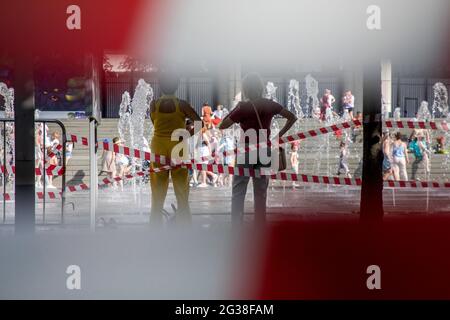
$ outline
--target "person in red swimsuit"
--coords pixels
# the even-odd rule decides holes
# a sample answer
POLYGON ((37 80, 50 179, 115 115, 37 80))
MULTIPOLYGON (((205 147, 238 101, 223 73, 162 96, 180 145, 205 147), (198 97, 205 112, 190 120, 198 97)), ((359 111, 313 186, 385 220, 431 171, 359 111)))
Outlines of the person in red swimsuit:
POLYGON ((212 127, 212 110, 211 105, 210 107, 208 103, 204 103, 202 109, 202 119, 204 124, 207 129, 211 129, 212 127))

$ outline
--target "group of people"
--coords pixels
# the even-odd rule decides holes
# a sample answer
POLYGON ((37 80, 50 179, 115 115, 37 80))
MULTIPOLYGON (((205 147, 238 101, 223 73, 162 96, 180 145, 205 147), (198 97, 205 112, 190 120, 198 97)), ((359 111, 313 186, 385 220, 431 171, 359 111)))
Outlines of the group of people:
POLYGON ((350 90, 345 91, 341 99, 342 105, 342 109, 340 110, 335 109, 333 105, 336 102, 336 98, 332 94, 331 89, 325 89, 324 93, 320 101, 321 102, 320 115, 320 120, 324 121, 326 116, 328 108, 334 114, 343 114, 344 112, 348 112, 350 118, 353 118, 353 113, 355 102, 355 98, 350 90))
MULTIPOLYGON (((114 152, 110 150, 104 150, 102 154, 101 166, 102 168, 99 175, 106 174, 108 178, 112 180, 115 178, 122 178, 126 175, 131 171, 131 164, 130 160, 126 155, 114 152)), ((123 192, 123 178, 117 181, 113 181, 111 185, 113 189, 120 187, 123 192)), ((124 142, 118 137, 114 137, 112 141, 114 145, 124 146, 124 142)))
MULTIPOLYGON (((152 102, 150 106, 150 116, 153 123, 154 133, 151 143, 151 152, 171 158, 172 151, 180 142, 172 140, 172 132, 178 129, 186 129, 193 134, 190 151, 198 159, 195 155, 196 149, 200 154, 200 161, 207 163, 221 161, 224 165, 258 169, 264 167, 258 156, 256 163, 251 163, 246 160, 242 163, 235 163, 235 156, 222 156, 223 152, 234 150, 237 145, 241 146, 242 141, 237 142, 234 136, 228 129, 237 124, 244 132, 252 128, 257 134, 257 142, 269 137, 272 119, 277 115, 287 119, 284 126, 279 133, 280 138, 290 129, 297 119, 295 115, 276 102, 263 98, 264 86, 260 77, 253 73, 246 76, 242 83, 244 99, 227 115, 220 106, 213 113, 211 107, 205 103, 202 109, 201 118, 187 102, 174 96, 179 84, 179 78, 170 72, 160 72, 159 84, 163 95, 157 100, 152 102), (197 121, 203 124, 198 132, 192 132, 197 121), (265 137, 261 136, 260 129, 265 130, 265 137), (194 139, 200 135, 202 139, 194 139)), ((163 217, 163 209, 169 183, 169 176, 171 177, 177 201, 176 216, 175 222, 183 224, 191 222, 191 215, 189 205, 189 184, 190 180, 199 187, 206 187, 209 181, 212 185, 225 184, 232 185, 232 208, 231 213, 233 226, 238 226, 243 222, 244 204, 247 187, 250 177, 237 175, 233 177, 206 171, 189 170, 184 167, 175 167, 174 169, 150 173, 151 191, 152 199, 150 221, 151 225, 158 225, 162 223, 163 217)), ((255 222, 262 225, 265 220, 267 191, 269 178, 265 176, 253 177, 255 222)), ((152 168, 158 168, 160 163, 151 163, 152 168)), ((194 158, 191 153, 188 158, 194 158)))
POLYGON ((428 130, 422 129, 414 129, 411 133, 408 139, 398 131, 391 135, 388 129, 383 130, 382 147, 384 157, 383 162, 383 180, 393 179, 397 181, 408 181, 407 165, 411 162, 409 153, 413 154, 414 160, 412 163, 412 180, 420 180, 416 177, 419 166, 422 166, 425 178, 426 180, 429 176, 430 172, 430 163, 431 151, 430 144, 431 142, 428 130))
MULTIPOLYGON (((206 164, 220 164, 233 167, 235 164, 235 159, 232 152, 237 148, 238 143, 235 136, 229 132, 219 129, 218 126, 224 117, 228 114, 228 110, 221 105, 216 106, 218 107, 213 112, 211 106, 205 102, 202 107, 201 121, 202 125, 200 136, 192 136, 189 141, 190 159, 197 159, 197 163, 206 164), (227 153, 232 155, 223 155, 227 153)), ((191 169, 189 172, 189 185, 192 187, 204 188, 210 186, 216 187, 221 186, 231 186, 232 180, 232 175, 226 174, 219 174, 206 170, 201 170, 191 169)), ((189 118, 185 127, 189 132, 193 132, 194 128, 194 122, 189 118)))
MULTIPOLYGON (((35 134, 35 168, 39 169, 39 174, 35 174, 35 184, 37 188, 42 188, 44 182, 46 188, 56 188, 53 184, 53 175, 47 173, 46 169, 52 166, 58 167, 63 165, 62 149, 60 147, 60 133, 57 131, 50 132, 48 126, 41 123, 36 125, 35 134)), ((65 164, 66 166, 71 158, 74 145, 71 141, 66 142, 65 164)))

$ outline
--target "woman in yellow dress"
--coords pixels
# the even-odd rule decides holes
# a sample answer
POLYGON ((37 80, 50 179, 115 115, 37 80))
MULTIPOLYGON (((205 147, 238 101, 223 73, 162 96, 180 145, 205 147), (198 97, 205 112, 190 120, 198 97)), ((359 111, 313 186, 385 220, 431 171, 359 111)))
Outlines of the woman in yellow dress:
MULTIPOLYGON (((154 134, 151 143, 151 149, 152 153, 164 156, 168 159, 171 157, 172 149, 180 142, 171 140, 172 134, 176 129, 186 129, 186 118, 196 121, 202 121, 198 115, 188 102, 179 99, 174 95, 179 85, 179 78, 175 75, 164 72, 160 74, 159 81, 160 88, 163 94, 158 100, 152 102, 150 108, 150 114, 154 129, 154 134)), ((175 169, 151 173, 150 178, 152 196, 150 222, 154 226, 162 223, 162 213, 169 183, 169 173, 171 176, 177 202, 176 223, 191 223, 191 216, 188 201, 189 191, 188 168, 175 168, 175 169)), ((152 163, 152 169, 161 166, 156 163, 152 163)))

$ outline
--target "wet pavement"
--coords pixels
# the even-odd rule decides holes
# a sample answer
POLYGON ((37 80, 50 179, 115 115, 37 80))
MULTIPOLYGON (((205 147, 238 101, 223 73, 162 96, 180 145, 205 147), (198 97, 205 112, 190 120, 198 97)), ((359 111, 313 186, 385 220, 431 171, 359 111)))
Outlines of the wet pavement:
MULTIPOLYGON (((268 195, 268 221, 281 219, 285 216, 324 217, 336 215, 358 216, 360 201, 360 188, 349 186, 330 186, 314 184, 300 184, 294 188, 290 182, 269 186, 268 195)), ((150 191, 148 186, 139 187, 125 186, 123 190, 116 188, 108 188, 99 190, 99 196, 97 214, 97 221, 100 226, 129 225, 148 225, 150 206, 150 191)), ((384 193, 384 208, 387 215, 391 214, 440 213, 450 212, 450 199, 447 189, 398 189, 385 188, 384 193)), ((211 187, 204 188, 191 188, 190 195, 190 203, 194 225, 203 228, 208 228, 230 224, 231 198, 231 187, 211 187)), ((76 227, 89 225, 89 191, 83 191, 67 194, 64 216, 64 224, 76 227)), ((36 220, 38 224, 59 224, 61 220, 61 200, 49 200, 45 205, 45 215, 44 217, 42 200, 37 203, 36 220)), ((250 182, 245 204, 246 215, 244 219, 250 222, 253 218, 251 214, 253 205, 252 187, 250 182)), ((177 205, 173 189, 169 188, 165 208, 169 215, 175 214, 171 204, 177 205)), ((13 223, 14 202, 7 202, 5 206, 4 223, 9 224, 13 223)))

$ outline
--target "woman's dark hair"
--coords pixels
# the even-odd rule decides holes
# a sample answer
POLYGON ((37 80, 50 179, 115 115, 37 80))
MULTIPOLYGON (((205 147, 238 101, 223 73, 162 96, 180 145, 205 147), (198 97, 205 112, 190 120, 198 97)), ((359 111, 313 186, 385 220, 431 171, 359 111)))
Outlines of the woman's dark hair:
POLYGON ((159 73, 158 77, 160 88, 164 95, 165 94, 173 94, 177 91, 179 84, 180 80, 178 75, 173 72, 163 71, 159 73))
POLYGON ((262 80, 260 76, 256 73, 249 73, 243 78, 242 83, 242 89, 244 97, 251 100, 255 100, 261 98, 264 92, 264 85, 262 80))
POLYGON ((395 137, 397 140, 401 140, 402 136, 403 135, 399 132, 397 132, 395 133, 395 137))

